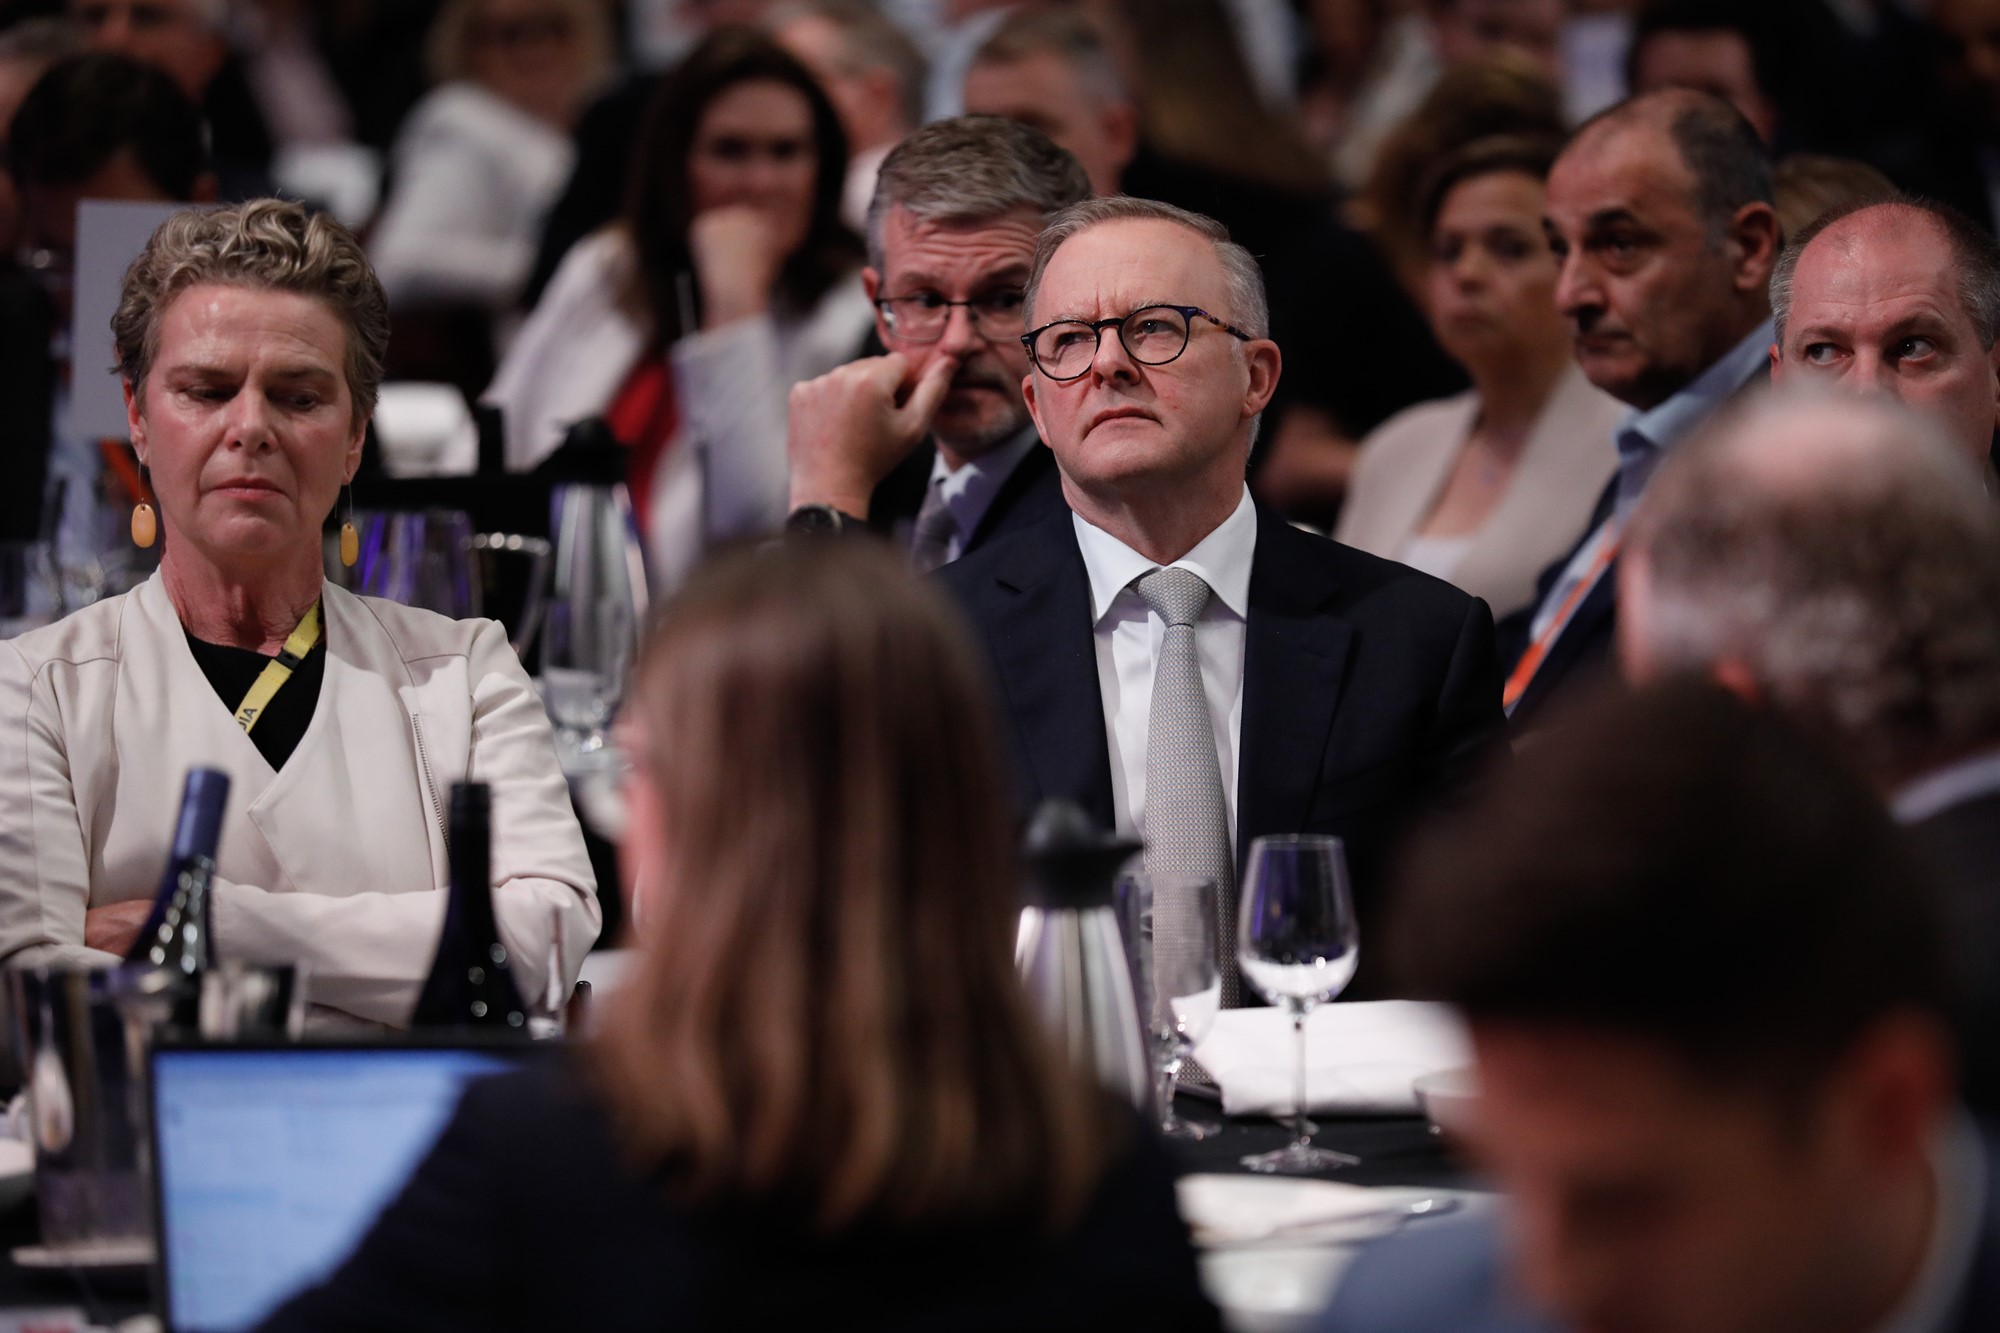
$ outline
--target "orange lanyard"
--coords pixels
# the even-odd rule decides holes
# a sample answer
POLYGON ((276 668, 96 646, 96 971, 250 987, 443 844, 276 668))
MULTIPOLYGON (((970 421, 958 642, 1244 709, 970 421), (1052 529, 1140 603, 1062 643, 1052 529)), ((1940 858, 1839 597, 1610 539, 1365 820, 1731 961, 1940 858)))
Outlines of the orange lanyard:
POLYGON ((1503 708, 1511 713, 1546 658, 1548 652, 1572 619, 1581 602, 1594 587, 1616 557, 1622 540, 1622 524, 1607 534, 1586 571, 1570 590, 1540 634, 1535 636, 1516 664, 1504 687, 1503 708))

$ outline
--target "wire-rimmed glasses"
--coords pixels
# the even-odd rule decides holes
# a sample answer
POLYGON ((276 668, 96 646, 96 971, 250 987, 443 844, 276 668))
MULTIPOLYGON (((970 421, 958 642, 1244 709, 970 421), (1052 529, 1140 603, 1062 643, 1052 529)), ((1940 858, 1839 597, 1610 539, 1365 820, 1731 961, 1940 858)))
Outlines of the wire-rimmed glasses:
POLYGON ((953 308, 965 308, 976 332, 991 342, 1020 335, 1024 325, 1023 293, 1018 288, 1001 288, 962 300, 950 300, 935 292, 919 292, 902 296, 878 299, 873 303, 882 315, 886 330, 898 340, 914 343, 935 343, 944 336, 953 308))
POLYGON ((1053 381, 1080 379, 1094 361, 1105 329, 1116 328, 1126 353, 1138 364, 1156 366, 1170 363, 1183 354, 1190 341, 1194 320, 1201 319, 1244 342, 1253 336, 1198 307, 1161 304, 1141 307, 1123 316, 1093 321, 1069 319, 1055 321, 1022 335, 1022 342, 1036 368, 1053 381))

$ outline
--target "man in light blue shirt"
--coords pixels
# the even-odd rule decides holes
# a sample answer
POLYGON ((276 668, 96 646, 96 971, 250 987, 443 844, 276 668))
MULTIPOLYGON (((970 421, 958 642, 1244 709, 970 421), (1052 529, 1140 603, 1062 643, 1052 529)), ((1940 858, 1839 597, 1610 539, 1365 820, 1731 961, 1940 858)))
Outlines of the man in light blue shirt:
POLYGON ((1591 382, 1635 409, 1614 438, 1620 467, 1576 549, 1543 574, 1538 602, 1501 625, 1502 658, 1513 663, 1505 700, 1516 733, 1539 723, 1545 705, 1608 664, 1615 628, 1615 563, 1623 525, 1661 457, 1721 405, 1767 373, 1765 358, 1772 339, 1768 286, 1779 240, 1765 149, 1753 128, 1729 104, 1701 92, 1669 90, 1628 100, 1585 123, 1558 158, 1549 180, 1544 228, 1561 266, 1555 300, 1569 324, 1579 365, 1591 382))

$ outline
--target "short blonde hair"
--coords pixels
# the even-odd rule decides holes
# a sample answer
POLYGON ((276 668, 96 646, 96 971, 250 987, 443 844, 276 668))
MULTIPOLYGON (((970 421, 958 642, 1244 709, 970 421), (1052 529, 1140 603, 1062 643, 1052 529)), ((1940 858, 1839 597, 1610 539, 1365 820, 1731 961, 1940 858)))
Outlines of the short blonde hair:
POLYGON ((329 214, 311 213, 298 203, 262 198, 227 208, 179 211, 159 226, 128 270, 112 325, 119 370, 143 405, 144 386, 158 347, 160 322, 175 299, 192 286, 212 284, 295 293, 322 301, 338 318, 346 331, 345 373, 357 423, 371 417, 382 377, 390 329, 386 296, 357 239, 329 214))

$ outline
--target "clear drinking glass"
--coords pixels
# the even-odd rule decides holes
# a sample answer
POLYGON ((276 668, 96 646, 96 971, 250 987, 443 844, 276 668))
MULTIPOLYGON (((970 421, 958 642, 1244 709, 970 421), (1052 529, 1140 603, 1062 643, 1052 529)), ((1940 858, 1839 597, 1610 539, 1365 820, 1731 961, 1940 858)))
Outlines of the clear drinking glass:
POLYGON ((1355 1157, 1311 1145, 1312 1124, 1307 1119, 1305 1018, 1312 1008, 1337 996, 1354 975, 1358 962, 1358 937, 1343 846, 1338 838, 1313 835, 1256 838, 1249 852, 1239 909, 1238 956, 1244 980, 1269 1002, 1283 1006, 1291 1016, 1298 1048, 1291 1144, 1279 1150, 1242 1158, 1245 1168, 1268 1173, 1314 1173, 1357 1164, 1355 1157))
POLYGON ((542 681, 544 702, 559 733, 565 765, 573 769, 611 760, 606 729, 624 690, 646 608, 646 585, 629 504, 622 487, 568 485, 557 488, 552 500, 556 536, 553 582, 543 622, 542 681))
POLYGON ((1201 1140, 1219 1131, 1216 1123, 1186 1120, 1178 1115, 1173 1101, 1181 1071, 1195 1048, 1212 1027, 1220 1008, 1221 980, 1217 957, 1217 884, 1210 878, 1139 874, 1127 875, 1121 888, 1128 944, 1140 1006, 1145 1016, 1156 1089, 1160 1134, 1173 1140, 1201 1140))
POLYGON ((345 575, 347 585, 355 591, 461 619, 482 615, 480 592, 473 561, 471 519, 462 510, 434 509, 417 512, 363 510, 352 515, 360 542, 356 567, 345 575))

